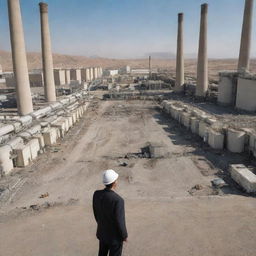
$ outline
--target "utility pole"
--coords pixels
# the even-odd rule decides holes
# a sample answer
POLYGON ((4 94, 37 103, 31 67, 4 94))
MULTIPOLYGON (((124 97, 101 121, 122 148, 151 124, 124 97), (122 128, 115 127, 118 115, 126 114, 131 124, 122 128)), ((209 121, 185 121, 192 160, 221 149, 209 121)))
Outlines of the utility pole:
POLYGON ((149 56, 149 81, 151 77, 151 56, 149 56))

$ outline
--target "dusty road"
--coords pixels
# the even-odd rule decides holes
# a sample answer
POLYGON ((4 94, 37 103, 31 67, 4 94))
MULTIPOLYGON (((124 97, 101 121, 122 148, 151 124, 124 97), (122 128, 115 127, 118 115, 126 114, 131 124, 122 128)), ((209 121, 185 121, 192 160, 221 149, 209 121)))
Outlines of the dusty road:
POLYGON ((130 101, 96 102, 77 126, 73 128, 61 143, 44 154, 31 166, 25 170, 19 170, 14 175, 1 180, 0 185, 5 189, 8 183, 9 189, 3 190, 0 199, 0 256, 97 256, 97 241, 95 237, 96 226, 91 207, 92 195, 95 189, 101 188, 101 171, 111 167, 121 173, 118 191, 126 200, 126 212, 129 240, 124 249, 124 255, 128 256, 196 256, 200 255, 239 256, 256 256, 256 203, 255 198, 245 196, 232 186, 220 192, 211 188, 211 180, 219 175, 225 175, 216 167, 218 162, 223 161, 218 154, 214 154, 216 166, 208 160, 209 154, 197 144, 187 131, 178 129, 177 124, 163 116, 151 102, 130 101), (163 157, 158 159, 139 158, 135 156, 147 142, 162 144, 163 157), (197 184, 201 185, 201 190, 190 190, 197 184), (48 197, 38 198, 47 193, 48 197))

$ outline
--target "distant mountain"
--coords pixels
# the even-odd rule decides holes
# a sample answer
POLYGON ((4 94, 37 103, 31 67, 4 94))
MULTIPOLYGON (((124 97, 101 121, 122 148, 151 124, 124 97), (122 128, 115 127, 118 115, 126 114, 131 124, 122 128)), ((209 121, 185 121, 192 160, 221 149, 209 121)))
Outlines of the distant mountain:
POLYGON ((170 52, 151 52, 153 53, 149 53, 145 54, 145 57, 151 56, 152 58, 159 59, 175 59, 176 55, 170 52))
MULTIPOLYGON (((153 53, 148 53, 143 57, 148 58, 150 56, 155 59, 169 60, 172 59, 172 60, 176 58, 176 54, 169 52, 151 52, 153 53)), ((186 54, 185 52, 184 57, 184 58, 193 59, 197 58, 197 54, 195 53, 188 53, 186 54)))

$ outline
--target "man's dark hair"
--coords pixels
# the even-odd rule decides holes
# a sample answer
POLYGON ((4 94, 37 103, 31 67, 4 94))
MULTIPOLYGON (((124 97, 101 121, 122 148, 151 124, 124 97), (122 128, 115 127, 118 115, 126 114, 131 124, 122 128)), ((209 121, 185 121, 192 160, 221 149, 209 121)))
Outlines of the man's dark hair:
POLYGON ((111 189, 113 186, 115 182, 112 183, 104 186, 107 187, 105 188, 111 189))

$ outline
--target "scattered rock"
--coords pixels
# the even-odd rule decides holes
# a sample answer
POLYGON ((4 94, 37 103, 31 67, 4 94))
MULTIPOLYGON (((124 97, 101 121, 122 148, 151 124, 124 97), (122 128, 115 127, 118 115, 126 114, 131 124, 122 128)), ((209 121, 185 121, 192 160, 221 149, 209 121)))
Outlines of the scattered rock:
POLYGON ((204 187, 200 184, 198 184, 196 185, 191 189, 199 190, 202 190, 203 188, 204 187))
POLYGON ((126 167, 128 164, 126 162, 122 162, 121 164, 120 162, 120 166, 126 167))
POLYGON ((43 194, 40 195, 39 198, 44 198, 49 196, 49 195, 48 191, 47 193, 43 194))
POLYGON ((51 207, 52 205, 48 202, 46 202, 40 206, 45 209, 46 209, 51 207))
POLYGON ((220 188, 226 186, 227 186, 227 184, 224 180, 220 178, 217 178, 211 181, 211 182, 214 187, 220 188))
POLYGON ((37 205, 30 205, 30 209, 34 210, 38 210, 37 211, 41 208, 37 205))

